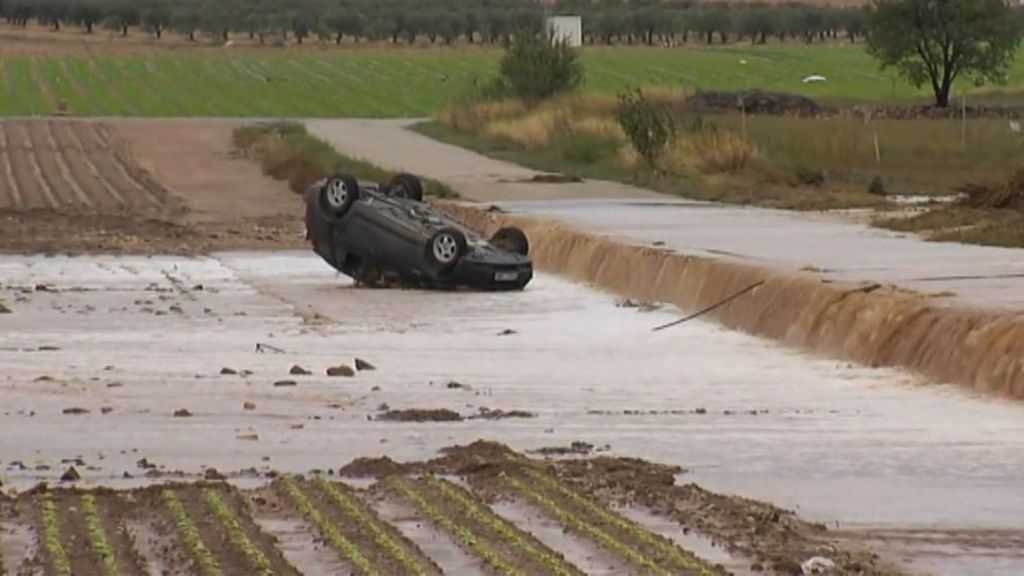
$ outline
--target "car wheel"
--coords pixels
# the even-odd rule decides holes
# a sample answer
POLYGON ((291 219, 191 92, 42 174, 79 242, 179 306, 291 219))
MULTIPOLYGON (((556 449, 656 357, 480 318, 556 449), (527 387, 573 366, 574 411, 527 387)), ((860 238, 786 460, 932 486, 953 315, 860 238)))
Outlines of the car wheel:
POLYGON ((336 175, 327 179, 320 191, 321 203, 326 212, 334 216, 341 216, 348 212, 352 205, 359 196, 359 187, 356 179, 348 175, 336 175))
POLYGON ((454 267, 465 253, 467 248, 467 239, 464 233, 454 228, 444 228, 433 235, 427 244, 427 257, 432 263, 443 271, 454 267))
POLYGON ((491 244, 506 251, 516 253, 525 256, 529 254, 529 244, 527 236, 521 229, 513 227, 500 228, 495 234, 490 241, 491 244))
POLYGON ((394 177, 388 185, 388 193, 392 196, 409 199, 422 202, 424 194, 421 180, 415 176, 407 173, 402 173, 394 177))

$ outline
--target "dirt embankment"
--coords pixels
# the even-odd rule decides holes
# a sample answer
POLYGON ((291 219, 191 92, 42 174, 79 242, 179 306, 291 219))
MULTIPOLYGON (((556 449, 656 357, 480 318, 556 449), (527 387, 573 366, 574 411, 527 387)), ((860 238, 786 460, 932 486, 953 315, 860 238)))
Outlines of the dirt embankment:
POLYGON ((674 253, 663 249, 626 245, 612 239, 579 231, 556 221, 491 212, 468 205, 449 203, 444 208, 468 225, 488 234, 508 224, 523 228, 531 239, 532 255, 538 267, 596 285, 629 298, 672 303, 689 312, 707 308, 763 280, 762 286, 707 315, 721 324, 805 350, 874 367, 888 366, 912 369, 932 381, 960 383, 976 390, 1019 398, 1024 396, 1024 319, 1009 314, 966 308, 949 308, 932 305, 924 295, 887 286, 833 283, 816 277, 776 272, 766 268, 674 253))

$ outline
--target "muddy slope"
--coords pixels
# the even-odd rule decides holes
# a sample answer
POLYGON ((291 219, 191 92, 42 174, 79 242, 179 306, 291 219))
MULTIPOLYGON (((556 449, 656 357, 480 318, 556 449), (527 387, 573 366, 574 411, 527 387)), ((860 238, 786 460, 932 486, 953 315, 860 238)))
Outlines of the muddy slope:
POLYGON ((891 366, 911 369, 936 382, 954 382, 982 391, 1018 398, 1024 395, 1024 320, 1010 315, 967 308, 942 308, 931 305, 924 295, 887 286, 832 283, 808 276, 776 272, 765 268, 674 253, 668 250, 628 245, 602 236, 586 233, 555 221, 486 211, 469 205, 447 203, 444 208, 471 227, 490 233, 507 224, 522 227, 531 239, 533 259, 540 268, 595 285, 630 298, 674 303, 687 312, 705 309, 763 280, 764 285, 707 315, 723 325, 813 352, 877 367, 891 366))

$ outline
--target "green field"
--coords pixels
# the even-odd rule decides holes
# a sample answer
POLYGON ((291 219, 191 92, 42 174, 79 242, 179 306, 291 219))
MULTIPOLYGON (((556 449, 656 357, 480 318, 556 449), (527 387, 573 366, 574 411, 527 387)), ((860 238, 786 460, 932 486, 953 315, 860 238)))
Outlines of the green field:
MULTIPOLYGON (((248 51, 232 53, 166 52, 143 55, 24 56, 4 55, 0 46, 0 117, 52 113, 56 100, 66 101, 72 114, 87 116, 386 117, 426 117, 460 91, 473 77, 484 78, 494 75, 500 52, 492 49, 374 49, 279 52, 248 51)), ((708 49, 693 47, 670 49, 639 47, 585 48, 585 90, 613 94, 630 85, 655 85, 711 89, 757 88, 797 92, 832 99, 853 100, 926 98, 928 94, 879 71, 877 65, 859 46, 819 45, 791 45, 765 47, 735 46, 708 49), (801 79, 810 74, 826 75, 828 82, 803 85, 801 79)), ((1024 59, 1018 59, 1005 90, 1012 92, 1024 89, 1024 59)))

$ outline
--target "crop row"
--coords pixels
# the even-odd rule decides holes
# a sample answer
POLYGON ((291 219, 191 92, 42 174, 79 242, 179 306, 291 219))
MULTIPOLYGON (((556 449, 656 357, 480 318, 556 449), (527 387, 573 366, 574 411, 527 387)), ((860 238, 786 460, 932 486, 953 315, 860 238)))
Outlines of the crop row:
POLYGON ((599 528, 579 518, 573 513, 565 509, 558 503, 533 488, 524 482, 512 476, 502 475, 503 479, 509 487, 523 496, 570 528, 587 536, 603 547, 640 567, 650 570, 652 573, 666 576, 671 574, 640 552, 599 528))
POLYGON ((702 576, 710 576, 714 574, 702 561, 636 523, 594 502, 543 473, 533 468, 526 467, 523 472, 533 480, 560 494, 593 515, 627 533, 636 539, 654 548, 672 560, 678 567, 693 571, 702 576))
POLYGON ((534 560, 545 567, 553 574, 560 576, 568 576, 581 573, 578 569, 544 548, 536 545, 525 537, 520 531, 488 509, 481 506, 451 483, 429 475, 426 481, 449 499, 457 503, 468 517, 486 526, 534 560))
POLYGON ((274 576, 275 573, 269 560, 260 548, 254 545, 247 535, 241 523, 231 508, 220 496, 216 490, 208 488, 203 491, 203 497, 209 507, 226 530, 232 542, 246 557, 254 568, 256 574, 263 576, 274 576))
POLYGON ((204 544, 197 528, 190 518, 186 510, 175 492, 170 489, 166 489, 162 492, 165 503, 173 518, 179 533, 192 555, 200 564, 206 576, 219 576, 223 573, 218 563, 209 549, 204 544))
POLYGON ((315 525, 322 535, 341 555, 347 559, 363 574, 370 576, 381 576, 365 555, 361 553, 357 546, 343 535, 337 529, 309 500, 295 481, 288 476, 281 480, 284 488, 302 514, 315 525))
POLYGON ((409 480, 394 475, 388 480, 395 489, 409 500, 437 526, 450 534, 475 553, 497 572, 507 576, 518 576, 523 574, 513 566, 501 558, 490 546, 465 527, 455 523, 444 513, 432 503, 426 499, 423 495, 409 480))
POLYGON ((318 477, 318 484, 321 490, 340 508, 344 515, 353 520, 372 535, 375 542, 406 570, 413 574, 422 574, 427 571, 418 561, 385 530, 380 521, 375 518, 369 513, 351 496, 324 477, 318 477))
POLYGON ((55 573, 61 576, 70 576, 72 573, 70 561, 61 541, 60 528, 56 505, 51 495, 47 494, 43 498, 41 511, 44 540, 44 547, 55 573))
POLYGON ((95 496, 91 494, 84 494, 81 499, 85 525, 87 530, 90 546, 99 559, 106 576, 120 576, 120 569, 116 556, 110 545, 99 515, 98 506, 95 496))

